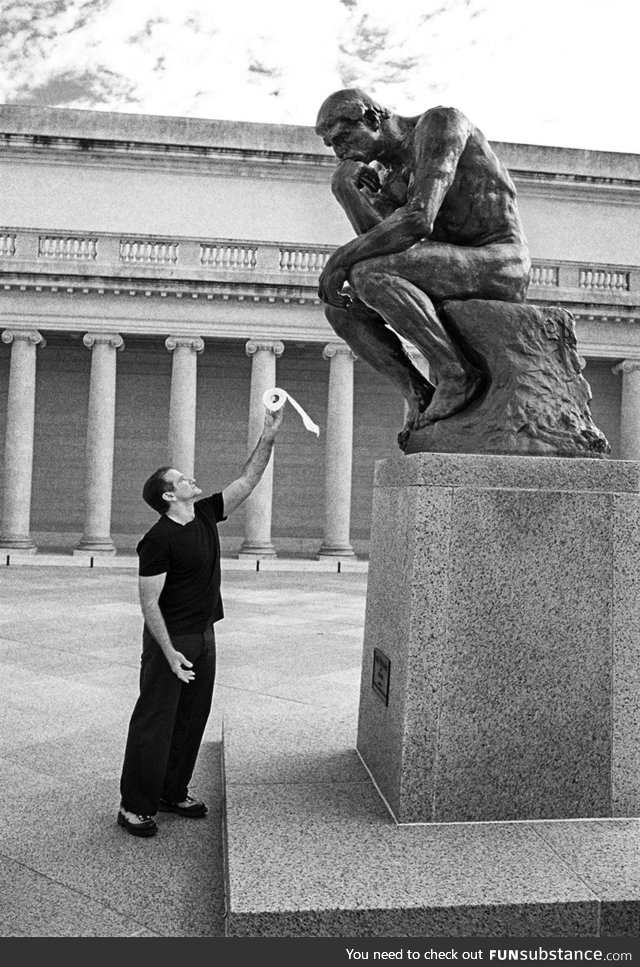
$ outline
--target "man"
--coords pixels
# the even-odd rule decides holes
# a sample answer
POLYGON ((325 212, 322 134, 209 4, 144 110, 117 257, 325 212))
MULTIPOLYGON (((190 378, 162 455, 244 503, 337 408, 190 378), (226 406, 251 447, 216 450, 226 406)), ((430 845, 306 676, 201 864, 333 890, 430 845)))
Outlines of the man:
POLYGON ((525 299, 531 264, 517 208, 514 184, 482 133, 456 108, 436 107, 416 117, 396 116, 356 88, 334 92, 321 106, 315 131, 340 159, 331 188, 358 235, 330 256, 318 282, 328 321, 354 352, 391 381, 408 401, 408 421, 403 433, 451 416, 472 402, 483 391, 483 378, 472 348, 458 345, 443 325, 437 310, 443 300, 479 298, 521 303, 525 299), (414 345, 429 361, 436 385, 423 377, 405 353, 398 334, 414 345))
POLYGON ((224 616, 220 585, 220 549, 217 524, 225 519, 252 493, 267 467, 283 413, 282 408, 273 414, 267 410, 262 434, 240 477, 222 491, 199 501, 202 492, 193 479, 170 467, 161 467, 144 483, 143 498, 161 516, 138 543, 139 567, 139 594, 144 623, 139 697, 131 717, 120 784, 121 802, 116 822, 134 836, 155 836, 158 827, 153 817, 159 809, 192 818, 202 818, 208 810, 205 804, 187 794, 211 706, 215 674, 215 646, 214 623, 224 616))

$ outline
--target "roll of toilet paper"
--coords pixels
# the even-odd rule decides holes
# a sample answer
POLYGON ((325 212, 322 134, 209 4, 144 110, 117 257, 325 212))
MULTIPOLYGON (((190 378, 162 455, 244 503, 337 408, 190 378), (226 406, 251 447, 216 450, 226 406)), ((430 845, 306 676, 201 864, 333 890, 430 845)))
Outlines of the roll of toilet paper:
POLYGON ((305 411, 295 399, 283 389, 275 387, 266 391, 263 395, 263 404, 270 412, 274 413, 281 409, 288 400, 293 407, 299 414, 306 429, 314 433, 319 436, 319 427, 313 422, 305 411))

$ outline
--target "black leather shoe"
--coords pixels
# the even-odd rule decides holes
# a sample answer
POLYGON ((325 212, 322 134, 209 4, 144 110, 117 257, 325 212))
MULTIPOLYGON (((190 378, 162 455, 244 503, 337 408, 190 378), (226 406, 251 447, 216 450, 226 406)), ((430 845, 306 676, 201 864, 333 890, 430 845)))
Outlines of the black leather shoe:
POLYGON ((208 810, 204 802, 195 800, 188 795, 185 800, 179 803, 171 803, 161 798, 159 805, 159 811, 172 812, 182 816, 194 818, 200 818, 205 816, 208 810))
POLYGON ((158 832, 158 828, 152 817, 144 815, 134 814, 129 812, 125 812, 121 807, 118 812, 117 817, 118 824, 132 834, 139 837, 149 837, 154 835, 158 832))

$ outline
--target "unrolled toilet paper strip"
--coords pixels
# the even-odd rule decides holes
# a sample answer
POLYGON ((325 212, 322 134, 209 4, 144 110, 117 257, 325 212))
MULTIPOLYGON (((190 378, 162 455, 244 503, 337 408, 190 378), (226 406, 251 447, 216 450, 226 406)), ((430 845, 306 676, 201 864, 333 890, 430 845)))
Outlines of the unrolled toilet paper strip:
POLYGON ((274 413, 278 411, 285 403, 288 400, 300 416, 306 429, 314 433, 319 436, 319 427, 313 422, 305 411, 295 399, 283 389, 276 387, 265 392, 262 399, 264 405, 270 412, 274 413))

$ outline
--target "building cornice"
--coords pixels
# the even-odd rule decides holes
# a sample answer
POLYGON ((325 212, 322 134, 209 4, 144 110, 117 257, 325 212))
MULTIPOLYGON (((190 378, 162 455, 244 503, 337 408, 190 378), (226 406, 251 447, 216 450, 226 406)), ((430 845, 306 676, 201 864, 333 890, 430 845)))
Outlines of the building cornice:
POLYGON ((36 136, 0 134, 0 160, 4 163, 39 164, 108 168, 191 172, 198 175, 213 174, 237 177, 276 177, 306 181, 329 181, 336 164, 336 158, 285 152, 234 149, 217 147, 160 145, 131 142, 87 142, 77 139, 50 138, 42 139, 36 136))
MULTIPOLYGON (((36 136, 0 134, 0 161, 6 164, 18 164, 91 167, 108 169, 165 171, 238 178, 269 178, 329 183, 337 160, 331 156, 214 147, 161 145, 130 142, 85 142, 79 139, 49 138, 43 139, 36 136)), ((617 195, 622 203, 637 202, 640 197, 640 179, 567 172, 534 171, 511 167, 509 171, 519 192, 535 196, 572 198, 590 203, 597 197, 609 201, 617 195)))
MULTIPOLYGON (((333 153, 325 147, 311 126, 264 124, 260 123, 171 117, 11 105, 0 105, 0 152, 5 160, 46 160, 50 163, 75 163, 83 159, 85 164, 178 166, 184 169, 193 166, 233 166, 236 177, 241 167, 238 162, 273 171, 294 170, 297 177, 325 177, 337 164, 333 153)), ((640 154, 491 141, 492 146, 516 180, 529 183, 533 180, 564 184, 630 187, 640 184, 640 154)))
POLYGON ((130 299, 134 297, 167 299, 259 303, 274 303, 308 305, 321 305, 316 293, 317 286, 284 285, 278 286, 257 284, 239 280, 230 285, 217 280, 207 283, 190 280, 145 279, 128 277, 118 279, 95 277, 79 279, 75 277, 52 275, 46 278, 39 275, 1 273, 0 278, 0 293, 44 293, 80 296, 112 296, 130 299))
POLYGON ((590 205, 600 202, 607 204, 634 205, 640 204, 640 181, 620 180, 582 176, 560 175, 550 176, 545 174, 511 171, 510 172, 520 197, 539 198, 549 199, 555 202, 562 201, 570 201, 590 205))

